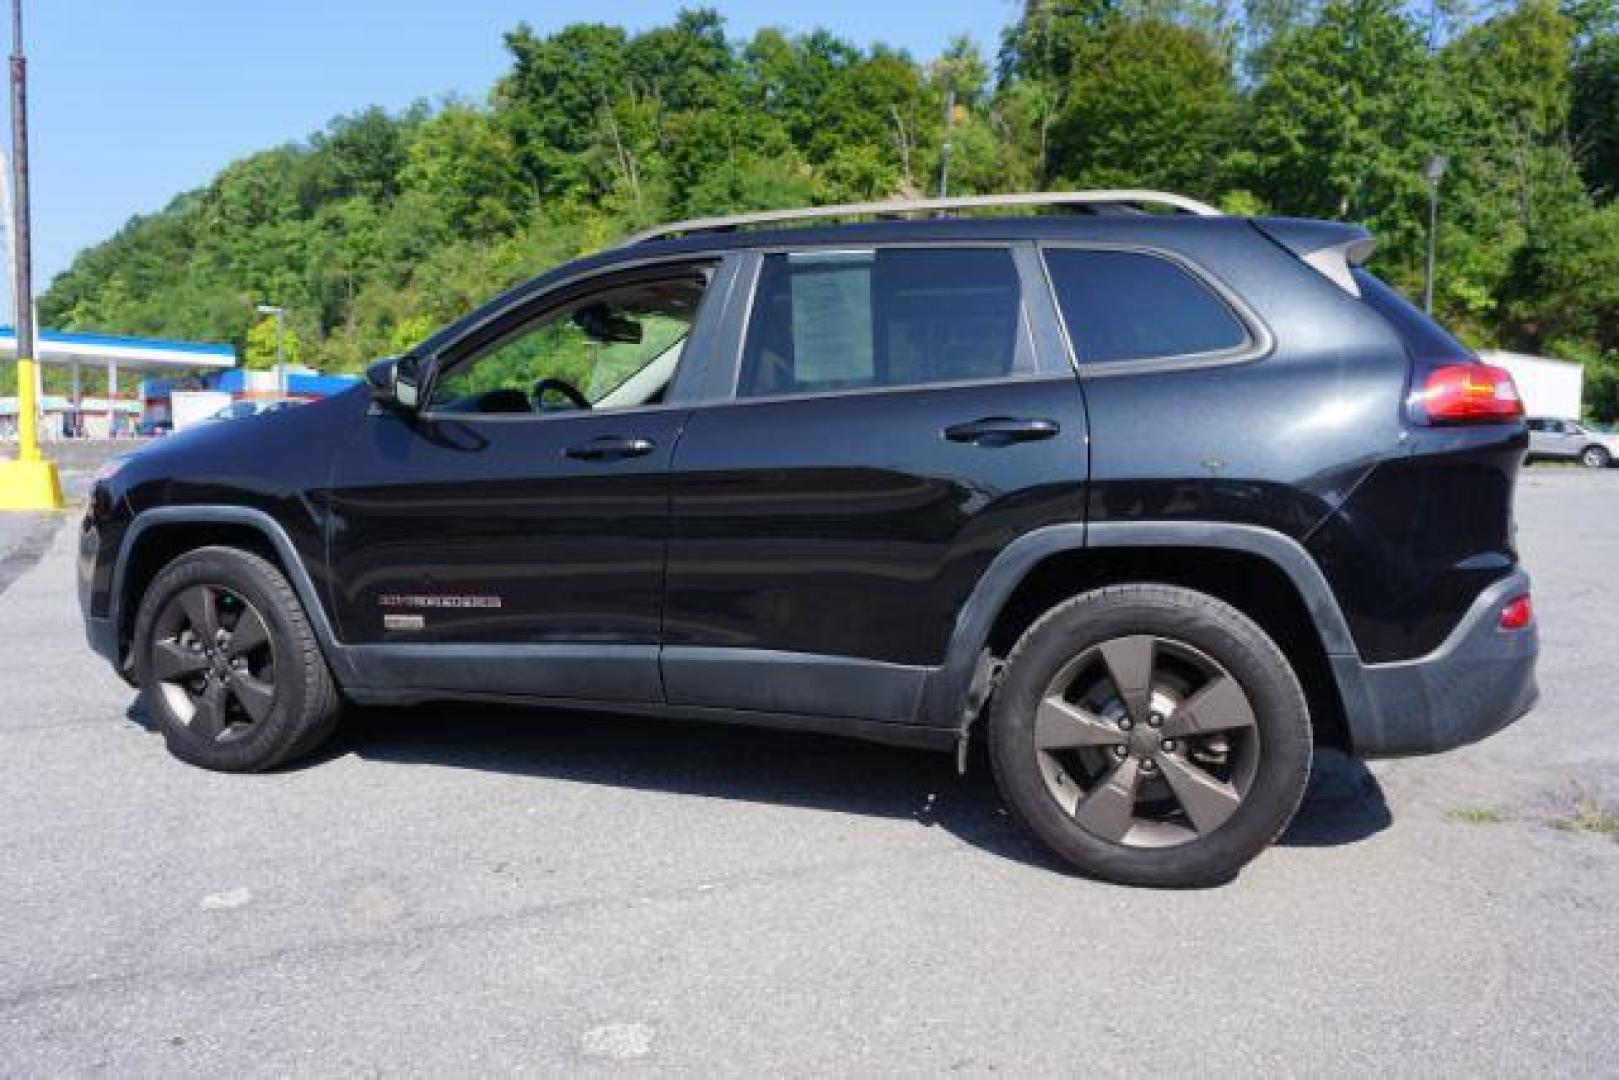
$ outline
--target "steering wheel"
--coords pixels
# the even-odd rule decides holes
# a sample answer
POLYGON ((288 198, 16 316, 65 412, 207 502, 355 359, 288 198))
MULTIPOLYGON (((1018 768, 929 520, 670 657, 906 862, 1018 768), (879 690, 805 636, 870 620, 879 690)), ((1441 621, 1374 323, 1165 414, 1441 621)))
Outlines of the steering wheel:
POLYGON ((583 410, 590 410, 592 406, 588 399, 574 386, 562 379, 547 377, 535 382, 530 395, 536 408, 543 408, 543 398, 547 391, 554 390, 569 400, 574 407, 583 410))

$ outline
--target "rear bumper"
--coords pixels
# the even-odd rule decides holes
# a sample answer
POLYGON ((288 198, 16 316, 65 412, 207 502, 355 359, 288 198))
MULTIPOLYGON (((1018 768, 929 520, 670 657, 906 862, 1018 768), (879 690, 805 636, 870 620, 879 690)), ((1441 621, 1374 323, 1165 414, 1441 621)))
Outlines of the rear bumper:
POLYGON ((1534 672, 1538 651, 1538 627, 1533 623, 1523 630, 1503 631, 1497 626, 1501 609, 1509 600, 1530 591, 1529 575, 1520 570, 1484 590, 1440 648, 1419 659, 1396 663, 1367 665, 1351 655, 1330 657, 1344 700, 1353 752, 1360 757, 1396 757, 1433 753, 1475 742, 1499 731, 1528 712, 1539 696, 1534 672))

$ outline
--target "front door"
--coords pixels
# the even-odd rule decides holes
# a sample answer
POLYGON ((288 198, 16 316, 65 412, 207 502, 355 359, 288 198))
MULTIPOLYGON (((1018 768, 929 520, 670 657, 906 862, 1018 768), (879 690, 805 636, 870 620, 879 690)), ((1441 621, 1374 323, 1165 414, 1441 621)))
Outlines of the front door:
POLYGON ((421 694, 433 691, 654 702, 662 697, 657 666, 670 460, 687 410, 664 400, 677 369, 702 339, 696 333, 711 267, 681 264, 602 279, 503 315, 429 359, 425 402, 417 414, 374 409, 339 460, 331 494, 330 553, 340 637, 352 645, 361 681, 421 694))

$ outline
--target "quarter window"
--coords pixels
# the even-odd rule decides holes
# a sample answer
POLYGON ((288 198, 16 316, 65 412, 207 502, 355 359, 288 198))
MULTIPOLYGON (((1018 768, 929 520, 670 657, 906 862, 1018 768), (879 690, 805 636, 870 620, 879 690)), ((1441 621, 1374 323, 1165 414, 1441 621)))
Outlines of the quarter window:
POLYGON ((822 251, 769 255, 764 260, 745 346, 738 387, 739 398, 998 378, 1035 371, 1034 357, 1023 312, 1019 277, 1011 253, 1003 249, 887 249, 854 251, 822 251))
POLYGON ((1138 252, 1085 249, 1056 249, 1046 252, 1046 260, 1070 340, 1081 364, 1205 355, 1240 349, 1250 342, 1249 332, 1224 300, 1186 270, 1165 258, 1138 252))

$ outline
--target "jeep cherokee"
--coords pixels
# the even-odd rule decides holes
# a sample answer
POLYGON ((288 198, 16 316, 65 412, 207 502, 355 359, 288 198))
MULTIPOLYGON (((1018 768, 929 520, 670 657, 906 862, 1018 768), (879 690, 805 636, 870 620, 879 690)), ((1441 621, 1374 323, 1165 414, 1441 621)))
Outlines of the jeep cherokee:
POLYGON ((90 643, 132 682, 177 757, 212 770, 262 770, 311 752, 331 731, 341 702, 510 701, 798 728, 961 752, 978 724, 1003 798, 1033 835, 1082 872, 1118 882, 1176 886, 1226 880, 1279 835, 1301 801, 1316 746, 1367 756, 1426 754, 1488 736, 1532 706, 1538 630, 1513 543, 1512 498, 1527 435, 1515 386, 1362 267, 1372 240, 1351 224, 1225 216, 1180 196, 1126 190, 871 204, 679 223, 537 277, 368 373, 365 385, 317 404, 184 432, 120 461, 96 482, 82 530, 79 591, 90 643))

